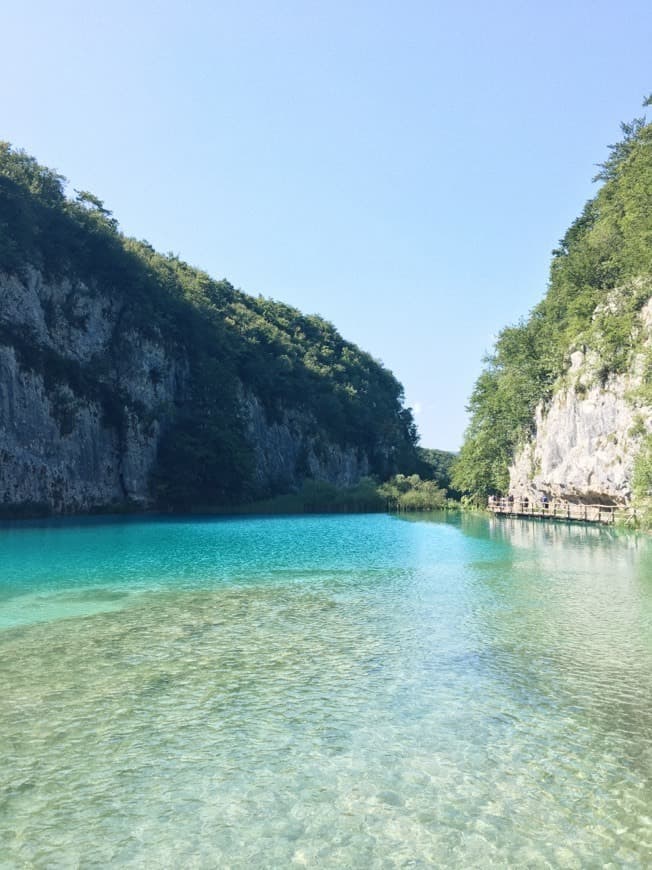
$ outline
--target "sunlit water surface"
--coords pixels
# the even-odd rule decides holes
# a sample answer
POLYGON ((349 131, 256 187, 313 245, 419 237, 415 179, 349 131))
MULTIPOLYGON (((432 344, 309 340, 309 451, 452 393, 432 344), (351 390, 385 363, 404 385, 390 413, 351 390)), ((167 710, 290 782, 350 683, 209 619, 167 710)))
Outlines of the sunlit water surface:
POLYGON ((392 868, 397 867, 564 867, 652 865, 652 546, 645 538, 604 529, 469 517, 409 520, 380 516, 59 522, 0 528, 0 863, 2 867, 392 868))

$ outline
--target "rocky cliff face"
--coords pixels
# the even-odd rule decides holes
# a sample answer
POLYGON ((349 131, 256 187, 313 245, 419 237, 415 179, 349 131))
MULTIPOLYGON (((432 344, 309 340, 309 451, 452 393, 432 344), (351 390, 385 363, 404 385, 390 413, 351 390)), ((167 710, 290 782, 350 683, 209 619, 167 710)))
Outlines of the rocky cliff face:
POLYGON ((186 360, 169 356, 161 343, 128 331, 121 335, 121 310, 117 303, 81 283, 68 280, 48 284, 36 270, 29 270, 24 278, 5 275, 0 278, 0 500, 5 506, 33 505, 59 512, 90 510, 130 502, 144 506, 149 503, 149 476, 156 460, 158 440, 171 404, 187 378, 186 360))
POLYGON ((249 392, 242 402, 246 434, 254 452, 254 476, 260 492, 279 487, 284 489, 297 487, 306 476, 344 487, 353 485, 369 472, 369 462, 365 453, 352 447, 345 448, 323 439, 310 416, 296 409, 287 409, 280 420, 270 422, 259 399, 249 392))
MULTIPOLYGON (((644 436, 652 430, 652 409, 637 397, 643 380, 644 352, 636 355, 628 373, 609 376, 604 384, 599 382, 600 356, 589 350, 577 350, 571 356, 570 369, 548 404, 539 404, 535 412, 535 435, 517 451, 510 469, 510 490, 514 495, 537 500, 544 493, 549 496, 586 503, 625 504, 631 500, 633 467, 644 436)), ((652 331, 652 299, 639 313, 643 335, 642 348, 649 348, 652 331)))
MULTIPOLYGON (((146 507, 152 504, 151 480, 161 436, 189 390, 190 369, 186 353, 155 333, 146 336, 125 324, 120 301, 74 280, 47 281, 33 268, 21 276, 0 274, 0 504, 7 510, 24 508, 68 512, 103 509, 127 504, 146 507)), ((243 388, 241 407, 244 430, 253 454, 255 483, 260 492, 297 486, 307 475, 338 484, 352 484, 368 472, 369 464, 364 453, 326 441, 309 416, 296 409, 286 409, 278 420, 270 422, 258 397, 243 388)))

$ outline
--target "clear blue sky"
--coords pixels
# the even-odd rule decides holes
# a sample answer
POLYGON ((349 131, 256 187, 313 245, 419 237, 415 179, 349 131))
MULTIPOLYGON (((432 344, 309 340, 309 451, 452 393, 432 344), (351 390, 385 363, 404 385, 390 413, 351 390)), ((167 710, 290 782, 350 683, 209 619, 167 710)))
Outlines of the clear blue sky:
POLYGON ((466 423, 465 404, 496 331, 527 313, 545 291, 550 252, 593 191, 594 164, 605 158, 607 144, 619 138, 619 122, 642 114, 641 99, 652 90, 652 7, 648 0, 515 2, 390 2, 203 0, 195 2, 24 0, 3 7, 0 62, 1 136, 65 174, 75 188, 92 190, 113 210, 125 233, 139 237, 251 292, 270 296, 322 315, 395 372, 416 412, 423 445, 457 449, 466 423))

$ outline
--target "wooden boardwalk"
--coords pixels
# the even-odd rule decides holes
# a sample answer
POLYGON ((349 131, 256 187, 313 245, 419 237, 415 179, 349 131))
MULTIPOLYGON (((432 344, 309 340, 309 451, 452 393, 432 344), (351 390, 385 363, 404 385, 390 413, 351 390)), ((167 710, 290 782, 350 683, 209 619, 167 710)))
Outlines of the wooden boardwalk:
POLYGON ((513 517, 529 517, 543 519, 611 524, 615 522, 617 507, 612 505, 574 503, 555 499, 545 503, 524 499, 515 499, 490 497, 488 503, 488 509, 495 514, 513 517))

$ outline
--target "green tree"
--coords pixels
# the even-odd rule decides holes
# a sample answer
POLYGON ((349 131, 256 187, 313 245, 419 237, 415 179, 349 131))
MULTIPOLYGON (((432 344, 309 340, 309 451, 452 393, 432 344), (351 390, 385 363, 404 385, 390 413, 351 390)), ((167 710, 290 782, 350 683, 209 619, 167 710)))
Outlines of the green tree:
POLYGON ((572 350, 590 348, 600 356, 602 366, 599 375, 604 381, 610 373, 625 371, 631 363, 633 353, 643 347, 638 311, 652 294, 652 126, 640 118, 622 126, 623 138, 611 150, 597 177, 603 184, 595 197, 588 203, 553 252, 548 292, 526 320, 501 332, 475 387, 469 403, 470 420, 462 449, 452 471, 452 486, 480 502, 489 495, 506 491, 509 465, 517 447, 531 436, 536 404, 548 402, 568 367, 572 350))

